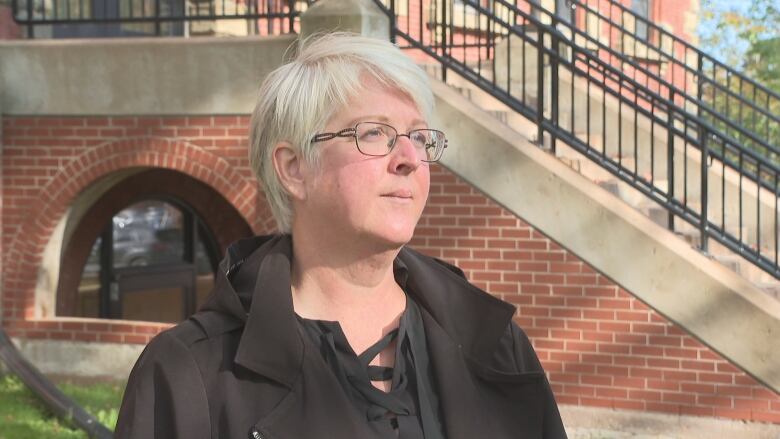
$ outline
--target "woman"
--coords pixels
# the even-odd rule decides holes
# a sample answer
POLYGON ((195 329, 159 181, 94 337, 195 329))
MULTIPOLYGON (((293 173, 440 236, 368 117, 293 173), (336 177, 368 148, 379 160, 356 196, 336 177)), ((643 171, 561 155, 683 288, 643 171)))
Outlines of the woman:
POLYGON ((458 268, 403 247, 412 237, 428 196, 431 164, 440 158, 448 144, 443 133, 429 127, 434 100, 424 73, 396 47, 387 42, 341 33, 304 41, 295 59, 271 73, 262 86, 251 123, 251 163, 262 184, 281 233, 275 236, 250 238, 233 244, 220 267, 214 292, 203 309, 186 321, 156 337, 145 350, 131 374, 116 430, 118 438, 476 438, 566 438, 550 387, 526 335, 511 321, 515 309, 468 283, 458 268))

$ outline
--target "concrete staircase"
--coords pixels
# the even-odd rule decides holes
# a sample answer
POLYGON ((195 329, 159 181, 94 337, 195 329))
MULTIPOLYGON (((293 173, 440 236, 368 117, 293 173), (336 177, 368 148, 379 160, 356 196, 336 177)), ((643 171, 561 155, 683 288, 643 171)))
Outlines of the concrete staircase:
MULTIPOLYGON (((564 127, 571 126, 571 111, 575 111, 574 126, 576 136, 592 145, 603 145, 605 155, 628 169, 636 171, 636 177, 663 189, 668 189, 668 176, 666 170, 667 145, 666 132, 655 126, 652 139, 648 123, 630 113, 619 114, 616 101, 603 104, 603 96, 591 87, 591 94, 583 93, 582 89, 587 86, 583 78, 576 78, 573 88, 571 76, 562 71, 559 77, 561 90, 566 90, 565 96, 559 96, 560 122, 564 127), (603 134, 602 126, 614 127, 621 122, 625 127, 620 139, 613 133, 603 134), (590 127, 583 114, 591 109, 590 127), (630 146, 621 151, 617 144, 621 141, 630 146), (649 150, 655 148, 652 167, 649 150), (574 105, 571 105, 571 89, 574 93, 574 105), (634 149, 634 139, 641 139, 634 149), (634 125, 639 132, 634 133, 634 125)), ((746 237, 749 244, 755 245, 757 233, 761 234, 762 254, 773 255, 775 235, 773 195, 769 192, 761 194, 761 232, 755 226, 756 187, 743 182, 740 190, 739 177, 726 168, 725 174, 718 161, 709 167, 710 190, 710 219, 726 218, 725 228, 732 233, 746 237), (742 190, 744 206, 753 206, 748 213, 743 206, 743 223, 740 230, 737 195, 742 190), (720 199, 720 190, 726 190, 725 214, 720 199)), ((594 162, 558 140, 555 155, 561 162, 612 194, 659 225, 668 228, 668 211, 594 162)), ((550 139, 546 136, 540 143, 536 123, 527 119, 456 73, 449 71, 446 83, 464 97, 525 139, 551 154, 550 139)), ((744 277, 771 297, 780 300, 780 281, 710 238, 706 255, 744 277)), ((701 208, 699 185, 701 165, 698 152, 683 145, 674 145, 676 163, 687 163, 687 207, 698 213, 701 208)), ((675 219, 674 232, 684 241, 697 249, 701 243, 700 232, 698 228, 680 219, 675 219)), ((528 103, 536 105, 535 89, 512 80, 510 89, 522 94, 528 103)), ((681 168, 675 171, 675 194, 684 194, 686 190, 681 183, 685 174, 681 168)), ((439 79, 442 75, 441 64, 425 64, 424 68, 432 78, 439 79)), ((492 80, 492 60, 482 62, 480 74, 488 80, 492 80)), ((508 79, 503 76, 496 81, 503 81, 506 87, 508 79)), ((535 54, 526 60, 535 59, 535 54)), ((475 70, 481 66, 473 65, 475 70)))
MULTIPOLYGON (((589 166, 588 161, 557 157, 532 142, 536 128, 527 121, 511 127, 489 112, 504 111, 494 102, 487 112, 473 103, 485 97, 478 91, 469 91, 472 102, 460 93, 466 86, 456 83, 460 90, 435 79, 430 82, 438 104, 432 123, 449 133, 450 147, 442 159, 442 165, 571 252, 667 318, 776 391, 780 391, 780 351, 769 341, 780 339, 780 302, 764 293, 742 276, 714 261, 628 203, 584 176, 581 168, 589 166)), ((457 81, 455 74, 449 74, 453 82, 457 81)), ((618 195, 623 188, 615 184, 618 195)), ((506 114, 507 121, 514 116, 506 114)))

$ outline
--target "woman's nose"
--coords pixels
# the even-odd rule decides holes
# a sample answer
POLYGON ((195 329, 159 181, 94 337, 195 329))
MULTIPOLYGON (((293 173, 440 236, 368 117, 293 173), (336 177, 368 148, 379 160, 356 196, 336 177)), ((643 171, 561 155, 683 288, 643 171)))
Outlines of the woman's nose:
POLYGON ((391 158, 390 162, 391 172, 403 174, 408 174, 414 171, 422 162, 416 147, 407 134, 400 134, 396 136, 394 145, 390 154, 391 158))

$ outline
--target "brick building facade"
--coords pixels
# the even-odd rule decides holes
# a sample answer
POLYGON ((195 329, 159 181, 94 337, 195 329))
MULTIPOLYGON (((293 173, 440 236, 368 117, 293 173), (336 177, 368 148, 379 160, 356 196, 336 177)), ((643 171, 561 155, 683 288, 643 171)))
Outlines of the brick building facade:
MULTIPOLYGON (((727 361, 571 253, 501 207, 441 166, 433 169, 430 199, 411 245, 428 254, 443 258, 463 268, 472 282, 518 307, 517 322, 527 331, 545 367, 560 403, 761 421, 780 423, 780 397, 727 361)), ((102 177, 126 168, 140 166, 190 176, 190 185, 205 184, 225 199, 254 233, 269 233, 274 223, 249 169, 246 154, 247 116, 182 117, 13 117, 3 119, 3 326, 11 336, 20 338, 143 344, 168 324, 36 315, 36 276, 48 238, 75 197, 102 177)), ((204 214, 221 246, 237 237, 234 223, 222 224, 204 214)), ((153 178, 165 179, 165 172, 153 178)))

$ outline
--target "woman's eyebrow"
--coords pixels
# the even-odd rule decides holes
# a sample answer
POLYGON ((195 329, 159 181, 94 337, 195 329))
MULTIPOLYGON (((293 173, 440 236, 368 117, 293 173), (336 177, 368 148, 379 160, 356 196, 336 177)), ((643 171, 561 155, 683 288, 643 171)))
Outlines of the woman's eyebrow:
POLYGON ((360 116, 353 119, 346 124, 352 126, 359 122, 374 121, 388 123, 389 119, 385 116, 381 115, 366 115, 364 116, 360 116))
MULTIPOLYGON (((349 126, 353 126, 359 122, 374 121, 379 122, 386 123, 390 124, 390 120, 386 116, 377 114, 373 115, 360 116, 355 118, 351 120, 346 124, 349 126)), ((414 119, 410 125, 413 127, 417 126, 422 125, 427 127, 427 122, 422 119, 414 119)))

